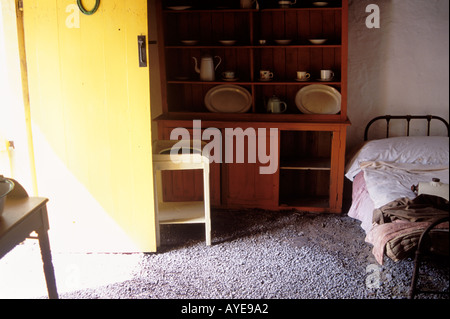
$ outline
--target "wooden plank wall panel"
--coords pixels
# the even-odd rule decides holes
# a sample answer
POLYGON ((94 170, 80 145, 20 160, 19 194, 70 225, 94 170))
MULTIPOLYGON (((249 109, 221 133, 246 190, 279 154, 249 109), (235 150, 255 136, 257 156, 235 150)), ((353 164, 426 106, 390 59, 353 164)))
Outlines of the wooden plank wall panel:
POLYGON ((153 191, 151 160, 151 127, 148 68, 138 68, 137 35, 147 33, 147 3, 143 0, 126 2, 115 0, 103 2, 98 11, 93 16, 85 16, 78 11, 75 1, 37 1, 24 0, 25 34, 29 56, 30 96, 32 106, 33 136, 40 147, 36 150, 38 182, 55 205, 61 205, 58 210, 61 215, 72 214, 75 222, 85 227, 86 234, 75 237, 80 239, 80 246, 74 241, 70 242, 74 249, 98 251, 155 251, 155 224, 152 199, 153 191), (67 23, 70 12, 79 13, 79 26, 71 27, 67 23), (112 236, 117 231, 123 232, 133 242, 115 242, 121 236, 112 236), (108 220, 115 225, 116 230, 109 229, 101 220, 108 220), (91 238, 92 243, 84 243, 82 239, 91 238), (47 167, 52 160, 58 165, 47 167), (65 175, 65 180, 58 180, 65 175))

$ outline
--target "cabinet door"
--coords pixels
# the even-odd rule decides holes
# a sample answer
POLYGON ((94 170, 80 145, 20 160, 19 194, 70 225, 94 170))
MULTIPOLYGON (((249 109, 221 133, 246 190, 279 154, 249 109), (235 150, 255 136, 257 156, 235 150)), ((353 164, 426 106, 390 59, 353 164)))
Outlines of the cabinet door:
POLYGON ((272 132, 267 129, 262 131, 249 127, 240 131, 240 128, 230 129, 224 129, 224 141, 225 162, 223 165, 223 174, 222 193, 224 205, 231 207, 236 206, 245 207, 276 208, 278 205, 278 160, 279 156, 278 151, 278 130, 272 132), (264 153, 268 158, 263 158, 260 153, 264 153), (268 174, 263 170, 274 171, 268 174))

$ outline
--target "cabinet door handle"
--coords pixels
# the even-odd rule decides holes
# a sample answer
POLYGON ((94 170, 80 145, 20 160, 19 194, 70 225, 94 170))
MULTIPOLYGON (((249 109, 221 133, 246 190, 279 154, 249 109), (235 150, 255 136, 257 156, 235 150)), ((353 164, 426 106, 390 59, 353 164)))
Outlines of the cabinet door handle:
POLYGON ((139 63, 139 67, 147 67, 146 47, 146 38, 144 35, 140 35, 139 37, 138 35, 138 45, 139 63))

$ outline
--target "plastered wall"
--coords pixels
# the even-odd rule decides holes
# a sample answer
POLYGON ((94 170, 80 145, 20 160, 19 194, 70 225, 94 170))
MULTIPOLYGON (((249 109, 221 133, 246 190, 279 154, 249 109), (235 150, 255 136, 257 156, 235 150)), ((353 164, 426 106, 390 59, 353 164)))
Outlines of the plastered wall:
MULTIPOLYGON (((449 119, 449 0, 349 0, 349 45, 348 112, 352 125, 348 130, 347 147, 349 151, 362 141, 365 123, 375 116, 386 114, 434 114, 449 119), (380 29, 367 29, 365 20, 369 14, 365 11, 368 4, 377 4, 380 9, 380 29)), ((419 134, 423 129, 412 124, 412 134, 419 134)), ((432 133, 444 133, 444 126, 439 124, 432 133)))

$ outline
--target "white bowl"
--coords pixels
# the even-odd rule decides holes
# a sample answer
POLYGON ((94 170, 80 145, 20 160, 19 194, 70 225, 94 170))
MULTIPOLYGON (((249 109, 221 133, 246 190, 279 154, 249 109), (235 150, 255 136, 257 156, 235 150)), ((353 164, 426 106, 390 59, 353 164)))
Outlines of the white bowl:
POLYGON ((198 43, 200 41, 196 40, 181 40, 182 43, 186 45, 194 45, 198 43))
POLYGON ((314 7, 315 6, 322 7, 328 5, 328 2, 316 1, 317 2, 313 2, 314 7))
POLYGON ((309 39, 309 41, 313 44, 322 44, 326 42, 328 40, 326 39, 309 39))
POLYGON ((291 43, 292 40, 290 39, 276 39, 278 40, 273 40, 278 44, 285 45, 291 43))
POLYGON ((167 7, 168 9, 178 11, 190 9, 193 6, 171 6, 167 7))
POLYGON ((14 182, 5 178, 2 177, 4 176, 0 176, 0 216, 2 215, 6 199, 6 197, 14 188, 14 182))
POLYGON ((236 42, 236 40, 219 40, 220 43, 224 45, 234 45, 236 42))

